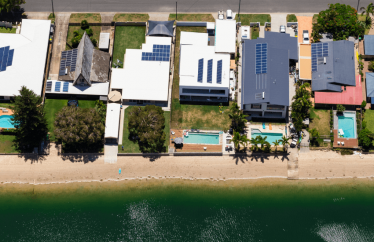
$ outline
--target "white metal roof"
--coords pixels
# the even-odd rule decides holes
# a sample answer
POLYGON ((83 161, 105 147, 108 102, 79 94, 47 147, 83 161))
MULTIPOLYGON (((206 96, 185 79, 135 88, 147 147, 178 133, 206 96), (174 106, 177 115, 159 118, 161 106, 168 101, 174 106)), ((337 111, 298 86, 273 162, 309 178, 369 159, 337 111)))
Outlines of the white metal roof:
MULTIPOLYGON (((180 67, 179 71, 180 79, 179 85, 182 86, 213 87, 229 87, 230 58, 230 54, 222 53, 215 53, 215 46, 208 46, 206 41, 205 46, 198 43, 197 45, 181 45, 180 62, 180 67), (198 63, 199 59, 203 59, 203 79, 202 83, 197 81, 198 73, 198 63), (217 84, 217 62, 222 59, 222 80, 221 84, 217 84), (213 60, 212 73, 212 83, 207 83, 208 64, 208 60, 213 60)), ((198 35, 202 35, 199 33, 191 33, 196 35, 196 39, 198 39, 198 35)), ((187 37, 189 38, 193 35, 189 35, 187 37)), ((181 38, 181 43, 184 42, 181 38)))
POLYGON ((186 32, 182 31, 181 33, 180 40, 180 44, 183 45, 198 45, 207 46, 208 42, 208 33, 202 33, 190 32, 186 32))
POLYGON ((81 86, 78 84, 74 86, 72 81, 71 81, 70 81, 48 80, 47 83, 52 81, 52 86, 51 91, 46 91, 46 93, 60 94, 64 95, 64 94, 85 95, 97 95, 104 96, 108 95, 109 86, 109 82, 100 83, 98 82, 93 82, 91 86, 81 86), (68 83, 68 92, 63 92, 64 83, 68 83), (56 82, 60 82, 60 91, 56 91, 55 86, 56 88, 56 82))
POLYGON ((127 49, 126 52, 124 64, 124 68, 122 69, 113 68, 111 78, 111 89, 122 89, 122 99, 142 100, 167 101, 169 80, 170 62, 170 57, 168 61, 142 61, 142 52, 152 52, 154 44, 159 45, 171 45, 171 37, 158 37, 146 36, 146 44, 142 44, 142 49, 127 49))
POLYGON ((100 33, 99 48, 100 49, 107 49, 109 48, 109 44, 110 34, 108 33, 100 33))
POLYGON ((23 19, 22 22, 21 33, 19 34, 0 33, 0 47, 10 46, 10 49, 14 49, 13 62, 11 66, 6 67, 6 71, 0 72, 0 96, 12 96, 19 95, 19 91, 23 85, 38 95, 41 95, 46 61, 49 37, 51 21, 49 20, 35 20, 23 19))
POLYGON ((215 41, 215 50, 216 52, 227 53, 235 53, 236 41, 236 21, 234 20, 220 20, 216 19, 215 41))
POLYGON ((105 133, 104 137, 107 138, 113 138, 117 139, 119 134, 120 113, 120 104, 115 103, 111 103, 107 105, 107 109, 105 127, 105 133))

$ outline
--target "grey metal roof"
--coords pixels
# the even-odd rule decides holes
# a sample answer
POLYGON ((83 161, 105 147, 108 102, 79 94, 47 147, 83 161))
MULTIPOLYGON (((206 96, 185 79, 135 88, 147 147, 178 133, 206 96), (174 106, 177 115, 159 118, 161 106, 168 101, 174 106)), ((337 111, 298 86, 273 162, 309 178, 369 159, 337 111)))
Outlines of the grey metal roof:
POLYGON ((75 85, 80 75, 82 75, 89 85, 91 85, 90 76, 91 73, 92 59, 93 54, 94 46, 85 31, 83 35, 83 36, 78 46, 78 51, 76 67, 75 76, 73 85, 75 85))
POLYGON ((365 35, 364 37, 364 41, 365 55, 374 55, 374 35, 365 35))
POLYGON ((173 35, 173 27, 174 21, 150 21, 152 20, 148 21, 148 31, 147 35, 151 36, 155 35, 168 36, 172 37, 173 35))
POLYGON ((366 89, 367 97, 372 97, 373 99, 374 95, 374 73, 372 72, 366 72, 366 89))
POLYGON ((312 91, 341 92, 341 86, 355 86, 356 84, 355 80, 354 59, 354 43, 346 40, 342 40, 340 41, 334 41, 328 42, 328 56, 324 58, 326 58, 326 64, 324 64, 324 60, 322 56, 321 61, 317 62, 317 71, 312 72, 312 91))
POLYGON ((265 31, 265 38, 260 38, 253 40, 244 40, 242 56, 242 104, 268 103, 274 105, 280 105, 289 106, 289 59, 298 60, 298 49, 297 38, 292 37, 288 34, 282 33, 271 32, 265 31), (256 54, 256 43, 268 43, 267 68, 267 74, 255 74, 256 54), (264 99, 261 97, 264 91, 264 99))

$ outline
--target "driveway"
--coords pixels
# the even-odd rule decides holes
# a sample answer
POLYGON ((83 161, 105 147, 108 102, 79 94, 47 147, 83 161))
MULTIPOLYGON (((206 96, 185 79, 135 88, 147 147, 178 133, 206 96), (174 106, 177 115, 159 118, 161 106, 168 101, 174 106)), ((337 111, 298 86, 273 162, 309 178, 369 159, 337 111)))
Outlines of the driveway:
POLYGON ((56 13, 56 23, 55 21, 56 26, 54 35, 53 50, 52 55, 51 66, 49 76, 52 80, 57 80, 58 78, 59 70, 59 66, 60 62, 61 52, 65 50, 66 45, 66 41, 68 30, 69 25, 70 13, 56 13))
POLYGON ((271 14, 271 31, 274 32, 278 32, 280 31, 280 27, 281 25, 285 25, 286 27, 286 20, 287 14, 271 14))
POLYGON ((303 35, 302 37, 303 30, 308 30, 309 34, 309 36, 311 36, 312 30, 313 24, 312 26, 312 21, 313 17, 303 16, 296 16, 298 20, 298 41, 299 43, 303 43, 303 35))

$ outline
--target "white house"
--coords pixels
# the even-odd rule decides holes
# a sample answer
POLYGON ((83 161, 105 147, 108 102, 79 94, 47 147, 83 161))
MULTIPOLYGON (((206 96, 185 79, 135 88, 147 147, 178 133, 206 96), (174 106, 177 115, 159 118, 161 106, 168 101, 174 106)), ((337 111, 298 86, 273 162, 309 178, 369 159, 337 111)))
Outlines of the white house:
POLYGON ((104 138, 107 139, 116 139, 118 143, 119 132, 120 116, 120 106, 122 105, 115 103, 109 103, 107 106, 106 120, 105 125, 105 131, 104 138))
POLYGON ((123 69, 119 68, 112 69, 111 82, 110 90, 119 90, 122 94, 123 103, 126 105, 140 105, 151 104, 166 107, 168 102, 169 81, 170 73, 170 54, 172 37, 160 37, 146 36, 146 44, 142 44, 142 49, 127 49, 126 51, 123 69))
POLYGON ((216 53, 216 46, 208 46, 208 33, 181 32, 180 50, 179 85, 179 89, 180 101, 192 101, 215 102, 228 102, 229 90, 230 54, 226 53, 216 53))
POLYGON ((20 34, 6 33, 0 33, 0 99, 9 99, 19 94, 19 91, 23 85, 38 95, 42 95, 42 89, 48 50, 48 46, 51 24, 51 20, 35 20, 23 19, 20 34))

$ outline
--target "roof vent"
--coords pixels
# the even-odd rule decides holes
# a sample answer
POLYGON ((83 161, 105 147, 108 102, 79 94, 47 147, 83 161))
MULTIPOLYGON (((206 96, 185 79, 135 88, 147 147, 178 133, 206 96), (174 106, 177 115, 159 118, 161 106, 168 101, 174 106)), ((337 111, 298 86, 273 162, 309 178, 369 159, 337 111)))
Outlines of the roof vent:
POLYGON ((262 93, 256 93, 255 96, 256 101, 257 100, 261 100, 262 98, 262 93))
POLYGON ((266 98, 265 97, 265 92, 262 92, 262 99, 266 98))
POLYGON ((324 57, 324 64, 326 64, 326 57, 324 57))

